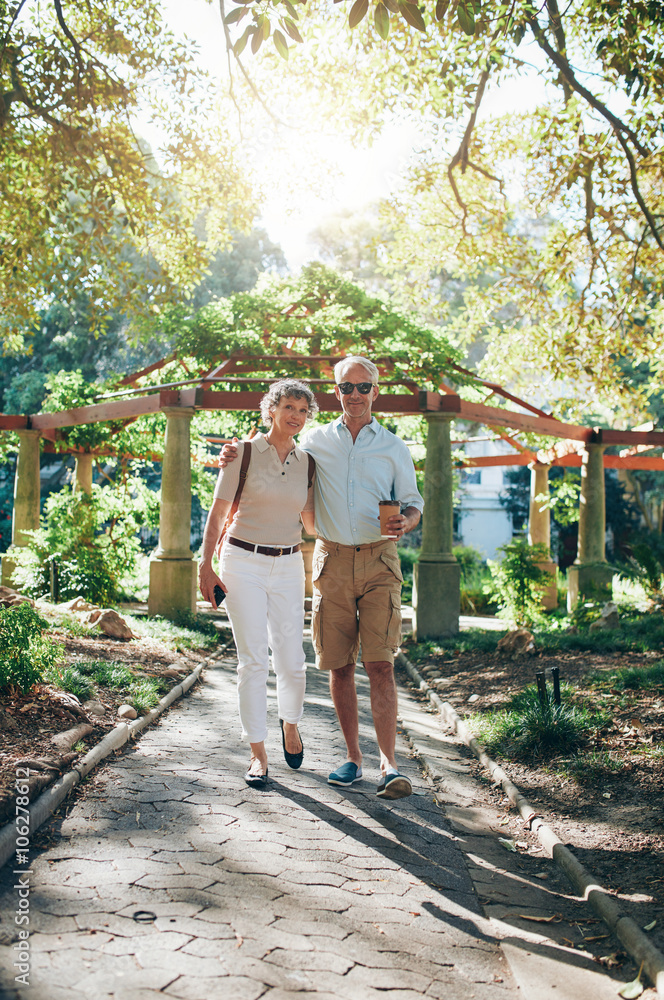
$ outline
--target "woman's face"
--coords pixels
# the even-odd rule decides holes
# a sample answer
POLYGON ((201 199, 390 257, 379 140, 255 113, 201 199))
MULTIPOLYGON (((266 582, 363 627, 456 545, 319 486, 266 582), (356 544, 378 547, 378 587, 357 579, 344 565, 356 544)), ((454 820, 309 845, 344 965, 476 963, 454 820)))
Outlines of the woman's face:
POLYGON ((305 425, 309 409, 308 401, 305 397, 299 398, 288 396, 282 396, 275 408, 271 410, 273 421, 273 427, 281 434, 293 436, 299 433, 305 425))

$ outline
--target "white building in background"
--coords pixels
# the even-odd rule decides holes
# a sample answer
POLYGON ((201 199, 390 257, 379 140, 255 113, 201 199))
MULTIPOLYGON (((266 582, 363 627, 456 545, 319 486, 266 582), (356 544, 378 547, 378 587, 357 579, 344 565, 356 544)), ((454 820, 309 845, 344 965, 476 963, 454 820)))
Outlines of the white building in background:
MULTIPOLYGON (((459 517, 457 529, 458 543, 476 548, 486 560, 498 558, 497 550, 513 538, 512 522, 507 512, 498 500, 506 485, 504 477, 506 466, 487 466, 477 468, 468 467, 461 470, 457 506, 459 517)), ((479 438, 465 443, 464 453, 469 457, 491 456, 504 454, 510 450, 506 442, 479 438)))

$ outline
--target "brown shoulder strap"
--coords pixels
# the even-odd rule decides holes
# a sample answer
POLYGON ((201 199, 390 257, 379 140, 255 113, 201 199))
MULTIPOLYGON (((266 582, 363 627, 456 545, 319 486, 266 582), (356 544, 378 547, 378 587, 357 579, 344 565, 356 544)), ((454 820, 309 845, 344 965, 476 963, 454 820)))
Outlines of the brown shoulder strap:
POLYGON ((308 490, 312 486, 314 478, 315 472, 315 461, 312 455, 308 453, 308 490))
POLYGON ((237 512, 246 480, 251 454, 251 442, 247 440, 243 442, 243 452, 240 469, 238 486, 234 498, 219 539, 218 546, 220 546, 224 536, 237 512))

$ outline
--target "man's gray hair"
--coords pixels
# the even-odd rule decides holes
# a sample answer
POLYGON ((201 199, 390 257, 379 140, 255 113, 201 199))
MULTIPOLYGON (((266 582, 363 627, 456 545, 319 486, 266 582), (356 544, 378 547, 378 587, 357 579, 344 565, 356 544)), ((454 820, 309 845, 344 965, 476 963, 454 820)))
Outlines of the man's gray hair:
POLYGON ((297 399, 305 399, 308 404, 307 420, 313 418, 318 412, 319 408, 313 392, 307 384, 299 380, 286 378, 273 383, 266 394, 262 398, 260 404, 261 417, 265 426, 271 427, 273 422, 272 411, 278 406, 280 399, 285 397, 297 399))
POLYGON ((344 374, 347 369, 354 365, 360 365, 364 367, 370 377, 370 381, 374 384, 377 384, 379 380, 379 371, 375 364, 365 357, 359 356, 349 356, 338 362, 334 367, 334 374, 336 385, 344 381, 344 374))

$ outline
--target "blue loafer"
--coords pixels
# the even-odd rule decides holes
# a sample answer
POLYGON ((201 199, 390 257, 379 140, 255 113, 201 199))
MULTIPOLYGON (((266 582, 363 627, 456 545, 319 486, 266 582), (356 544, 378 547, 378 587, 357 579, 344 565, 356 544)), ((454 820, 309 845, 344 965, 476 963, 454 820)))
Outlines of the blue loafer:
POLYGON ((362 768, 349 760, 334 771, 330 773, 327 779, 329 784, 345 787, 350 787, 353 783, 362 779, 362 768))
POLYGON ((378 797, 392 799, 396 799, 408 796, 412 794, 412 785, 410 779, 396 771, 383 776, 377 787, 376 793, 378 797))

